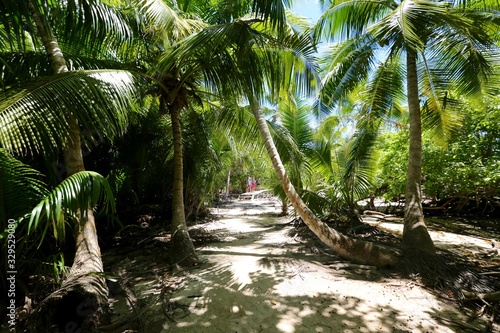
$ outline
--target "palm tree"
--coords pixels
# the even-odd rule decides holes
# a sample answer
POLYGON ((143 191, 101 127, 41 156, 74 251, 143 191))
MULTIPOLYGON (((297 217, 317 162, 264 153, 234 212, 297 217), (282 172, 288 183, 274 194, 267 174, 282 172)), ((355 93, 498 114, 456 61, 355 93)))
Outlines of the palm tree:
POLYGON ((297 213, 308 227, 327 245, 332 248, 335 252, 344 258, 381 267, 394 266, 399 260, 398 256, 393 250, 382 247, 369 242, 365 242, 350 238, 342 234, 331 228, 317 217, 307 206, 296 191, 289 178, 273 140, 265 117, 260 109, 260 104, 253 102, 252 109, 260 132, 276 173, 285 192, 289 200, 297 213))
POLYGON ((209 26, 177 43, 174 48, 164 54, 155 69, 158 73, 169 73, 164 76, 170 80, 164 84, 168 91, 167 96, 171 107, 186 107, 189 96, 204 95, 185 82, 196 82, 196 78, 202 77, 205 89, 213 94, 227 98, 247 96, 252 112, 256 118, 258 127, 281 183, 291 203, 308 226, 325 242, 344 257, 358 261, 371 263, 380 266, 394 265, 399 260, 392 250, 355 240, 340 234, 318 219, 304 204, 290 182, 278 155, 258 101, 259 96, 266 96, 271 92, 276 95, 297 83, 298 92, 306 92, 315 80, 315 68, 313 58, 314 48, 311 43, 309 34, 298 34, 291 31, 275 30, 275 27, 264 24, 258 19, 243 19, 221 25, 209 26), (185 91, 182 95, 176 97, 177 91, 185 91))
POLYGON ((425 224, 422 206, 421 181, 422 149, 421 145, 422 119, 443 115, 453 104, 447 90, 453 90, 462 95, 478 93, 491 77, 492 71, 490 57, 495 48, 492 38, 487 34, 497 23, 489 11, 462 6, 462 2, 452 2, 409 0, 387 2, 371 1, 321 1, 326 10, 317 24, 317 34, 332 40, 338 37, 341 41, 330 48, 322 95, 326 105, 341 105, 350 92, 359 87, 359 83, 366 83, 366 88, 361 93, 364 124, 373 132, 377 127, 374 122, 378 119, 388 119, 395 114, 401 114, 405 101, 409 115, 410 136, 409 157, 405 195, 405 213, 402 245, 405 252, 416 251, 432 254, 436 251, 425 224))
MULTIPOLYGON (((283 163, 287 168, 289 174, 289 178, 301 197, 311 210, 319 217, 325 216, 331 204, 328 199, 316 193, 317 187, 321 181, 314 178, 319 175, 317 162, 322 159, 318 156, 323 152, 331 154, 330 150, 324 152, 322 143, 314 139, 314 131, 310 121, 311 115, 310 106, 305 100, 296 98, 295 96, 282 96, 278 104, 276 112, 272 115, 272 119, 269 123, 278 152, 283 163)), ((280 183, 278 181, 275 190, 283 202, 283 208, 288 207, 289 203, 283 190, 280 183)), ((286 210, 281 212, 286 215, 286 210)), ((332 159, 327 157, 328 161, 332 159)), ((285 93, 290 95, 290 92, 285 93)))
MULTIPOLYGON (((2 238, 6 239, 9 232, 15 225, 16 251, 16 257, 15 268, 18 281, 23 281, 25 277, 33 275, 34 271, 44 270, 41 263, 52 261, 53 272, 56 281, 67 273, 63 257, 56 255, 58 245, 63 244, 66 237, 66 219, 73 216, 77 217, 80 213, 79 206, 93 206, 102 198, 106 200, 105 205, 111 212, 114 208, 111 190, 105 178, 98 174, 86 171, 77 173, 67 178, 56 187, 50 190, 43 180, 41 173, 16 159, 3 149, 0 149, 0 212, 0 227, 2 231, 2 238), (52 242, 46 242, 45 238, 52 238, 52 242)), ((14 270, 8 269, 6 260, 0 277, 6 279, 5 272, 14 270)), ((7 242, 3 242, 2 253, 7 257, 7 242)), ((7 286, 2 283, 0 290, 7 292, 7 286)))
MULTIPOLYGON (((2 191, 0 194, 1 230, 7 230, 7 220, 14 220, 16 224, 16 238, 20 239, 16 246, 16 254, 20 260, 16 263, 18 274, 22 275, 23 258, 28 256, 29 251, 37 251, 50 228, 52 228, 54 240, 62 243, 65 239, 66 218, 80 214, 79 207, 83 205, 93 207, 101 197, 106 200, 105 206, 110 210, 114 210, 113 196, 109 184, 105 178, 94 172, 86 171, 77 173, 67 178, 54 188, 50 190, 43 180, 43 174, 13 157, 4 149, 0 149, 0 179, 2 191), (36 230, 37 235, 32 237, 36 230)), ((25 273, 32 275, 33 271, 25 273)), ((29 260, 36 256, 29 256, 29 260)))
MULTIPOLYGON (((189 266, 196 265, 199 261, 187 229, 184 202, 184 166, 181 112, 192 107, 193 102, 200 104, 211 100, 215 96, 228 99, 242 95, 244 85, 251 86, 252 75, 256 70, 255 55, 249 54, 251 42, 263 44, 268 36, 257 30, 252 26, 264 23, 269 19, 273 27, 282 28, 285 16, 285 8, 281 0, 271 1, 243 1, 236 4, 225 1, 217 2, 208 7, 206 2, 179 2, 180 9, 197 17, 204 17, 204 23, 186 19, 185 29, 177 37, 167 40, 163 45, 164 51, 156 65, 151 68, 150 74, 158 79, 161 89, 160 98, 161 112, 170 115, 174 145, 174 178, 172 196, 172 204, 173 210, 171 222, 173 252, 171 258, 174 263, 189 266), (248 14, 250 18, 238 18, 248 14)), ((144 9, 146 15, 160 24, 164 13, 172 9, 157 0, 140 0, 140 7, 144 9)))
MULTIPOLYGON (((117 71, 69 72, 64 55, 53 33, 48 17, 51 7, 47 2, 31 1, 17 5, 7 2, 2 2, 2 28, 10 27, 1 35, 6 37, 1 49, 16 52, 18 46, 20 50, 35 52, 39 50, 39 40, 46 55, 45 62, 52 69, 43 71, 54 75, 27 82, 20 86, 13 86, 4 92, 0 108, 0 121, 2 125, 0 136, 1 146, 14 153, 21 154, 53 153, 60 149, 64 149, 64 163, 66 175, 71 178, 85 171, 82 150, 82 131, 88 133, 86 138, 87 142, 113 136, 122 132, 126 125, 126 115, 134 97, 135 83, 130 73, 117 71), (30 34, 30 39, 25 38, 25 28, 30 34)), ((37 330, 49 330, 62 307, 77 307, 81 303, 87 305, 91 311, 77 319, 92 326, 99 322, 88 319, 100 313, 107 302, 107 288, 102 274, 103 269, 92 207, 88 201, 77 201, 80 205, 73 216, 76 250, 72 268, 66 277, 60 290, 50 295, 37 309, 37 314, 33 322, 37 330)), ((107 22, 112 16, 106 15, 114 12, 98 2, 92 4, 105 11, 83 11, 80 3, 76 4, 72 2, 57 7, 58 10, 74 8, 76 15, 70 19, 78 19, 88 22, 107 22), (94 16, 83 19, 84 14, 94 16)), ((13 59, 5 52, 3 64, 7 64, 13 59)), ((11 66, 3 66, 2 70, 9 73, 11 66)), ((41 68, 47 67, 42 63, 37 66, 41 68)), ((25 70, 21 73, 37 73, 25 70)), ((89 30, 79 28, 80 32, 89 30)))

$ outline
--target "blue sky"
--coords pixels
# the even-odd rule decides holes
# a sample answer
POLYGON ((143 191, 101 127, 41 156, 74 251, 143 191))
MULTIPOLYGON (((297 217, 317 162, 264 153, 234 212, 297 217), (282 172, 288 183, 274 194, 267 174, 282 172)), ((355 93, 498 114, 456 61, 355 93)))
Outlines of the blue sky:
POLYGON ((311 21, 315 23, 321 15, 321 12, 320 7, 317 1, 315 0, 295 0, 292 9, 295 12, 301 14, 301 15, 311 19, 311 21))

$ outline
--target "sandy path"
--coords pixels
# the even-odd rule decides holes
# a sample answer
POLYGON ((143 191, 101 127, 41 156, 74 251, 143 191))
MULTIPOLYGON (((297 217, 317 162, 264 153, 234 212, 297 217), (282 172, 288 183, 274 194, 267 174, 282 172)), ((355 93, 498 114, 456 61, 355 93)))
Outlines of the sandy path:
POLYGON ((449 320, 457 322, 466 320, 455 308, 438 300, 430 293, 407 280, 384 278, 387 272, 369 271, 356 273, 351 270, 334 270, 323 263, 338 259, 326 254, 315 254, 288 235, 289 228, 282 224, 288 220, 276 216, 280 208, 278 203, 262 200, 246 200, 232 203, 214 212, 220 219, 203 227, 215 233, 226 235, 225 241, 200 248, 200 253, 208 262, 202 268, 183 273, 188 283, 173 294, 171 301, 188 306, 188 311, 180 311, 174 321, 158 318, 145 324, 146 332, 181 332, 234 333, 267 332, 271 333, 322 332, 342 333, 355 332, 461 332, 462 330, 449 328, 449 320))

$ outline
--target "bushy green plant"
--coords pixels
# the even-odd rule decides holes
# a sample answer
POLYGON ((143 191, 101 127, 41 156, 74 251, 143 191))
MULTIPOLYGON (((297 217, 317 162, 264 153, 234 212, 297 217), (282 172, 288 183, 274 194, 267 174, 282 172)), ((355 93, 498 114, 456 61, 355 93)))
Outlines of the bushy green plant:
POLYGON ((380 140, 376 149, 380 151, 380 155, 378 165, 378 170, 375 183, 376 189, 376 194, 381 196, 390 201, 400 197, 405 192, 406 178, 406 170, 408 158, 408 139, 409 141, 408 131, 404 130, 387 132, 380 136, 380 140))
MULTIPOLYGON (((489 101, 487 109, 478 107, 467 111, 461 125, 450 139, 447 144, 443 145, 436 141, 430 133, 424 133, 423 140, 423 180, 422 185, 424 196, 438 202, 454 198, 460 202, 459 206, 475 201, 479 205, 480 201, 485 208, 491 198, 500 194, 500 124, 497 120, 500 116, 500 107, 498 101, 489 101)), ((407 130, 403 129, 383 134, 377 148, 380 152, 379 167, 376 185, 380 195, 389 200, 395 198, 404 193, 406 174, 406 165, 408 158, 407 150, 408 140, 407 130)))
POLYGON ((464 202, 471 200, 484 200, 500 194, 500 124, 497 119, 500 115, 500 109, 494 102, 486 109, 470 110, 467 114, 462 125, 446 148, 442 148, 435 144, 430 137, 426 139, 424 145, 424 173, 425 177, 424 190, 426 194, 438 200, 443 200, 447 198, 460 198, 464 202))

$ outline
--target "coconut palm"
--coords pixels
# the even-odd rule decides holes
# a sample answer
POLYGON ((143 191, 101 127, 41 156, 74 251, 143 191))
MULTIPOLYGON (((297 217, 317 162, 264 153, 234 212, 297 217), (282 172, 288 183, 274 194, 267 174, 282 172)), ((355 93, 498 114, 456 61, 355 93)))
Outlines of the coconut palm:
MULTIPOLYGON (((257 121, 258 127, 279 178, 288 198, 297 212, 309 227, 325 242, 341 255, 347 258, 380 266, 394 265, 398 260, 393 251, 372 244, 354 240, 341 234, 330 228, 312 213, 303 202, 291 183, 279 158, 258 100, 272 93, 278 95, 283 91, 295 85, 299 93, 310 92, 311 83, 315 82, 314 49, 308 34, 298 34, 280 30, 277 34, 272 25, 270 27, 260 20, 250 19, 242 19, 223 25, 209 26, 180 41, 170 52, 166 52, 157 65, 156 70, 161 73, 168 73, 164 86, 170 89, 166 95, 170 108, 187 106, 188 97, 201 93, 192 88, 193 84, 185 86, 185 82, 192 82, 201 75, 205 89, 212 93, 226 98, 242 96, 247 96, 252 111, 257 121), (184 91, 183 95, 174 95, 179 91, 184 91)), ((187 234, 187 230, 178 233, 187 234)))
POLYGON ((338 254, 344 258, 381 267, 393 266, 397 264, 399 260, 397 253, 392 250, 371 243, 353 239, 342 234, 330 227, 313 213, 303 201, 290 180, 275 145, 265 117, 260 108, 260 104, 253 102, 252 109, 260 132, 276 173, 285 192, 294 209, 304 222, 319 238, 323 242, 334 250, 338 254))
MULTIPOLYGON (((113 197, 110 186, 105 178, 95 172, 85 171, 77 173, 66 179, 50 191, 44 181, 41 173, 11 156, 5 149, 0 149, 0 180, 2 187, 0 203, 1 223, 0 227, 5 235, 7 228, 7 220, 15 221, 16 225, 16 238, 20 239, 16 246, 16 252, 21 260, 17 264, 22 266, 22 260, 29 250, 34 251, 43 241, 47 233, 51 229, 54 239, 59 242, 64 242, 65 237, 66 220, 70 217, 75 217, 83 212, 78 209, 83 205, 93 207, 101 198, 105 199, 106 210, 113 211, 114 207, 113 197), (37 232, 36 240, 29 235, 37 232), (36 246, 26 249, 28 243, 36 246)), ((22 269, 18 266, 17 270, 20 275, 22 269)))
MULTIPOLYGON (((15 270, 20 281, 36 272, 45 271, 42 262, 52 262, 51 266, 56 282, 67 272, 64 262, 64 257, 55 254, 60 250, 56 249, 66 240, 66 223, 69 218, 81 218, 77 215, 83 212, 78 207, 85 206, 94 206, 102 196, 106 201, 106 206, 113 209, 113 197, 106 179, 96 173, 86 171, 77 173, 66 179, 53 189, 49 190, 40 173, 16 159, 4 150, 0 148, 0 212, 0 227, 2 231, 0 238, 7 240, 15 225, 16 255, 15 270), (45 238, 53 240, 46 243, 45 238)), ((5 260, 1 278, 6 279, 5 272, 12 271, 13 267, 8 268, 5 260)), ((3 255, 7 258, 7 241, 1 245, 3 255)), ((8 287, 2 283, 0 289, 7 293, 8 287)))
MULTIPOLYGON (((316 193, 318 182, 313 178, 318 175, 317 164, 319 151, 321 144, 313 139, 314 131, 310 121, 311 117, 310 106, 305 100, 299 100, 293 96, 284 96, 277 105, 277 109, 272 117, 272 121, 269 122, 275 144, 283 163, 287 166, 287 170, 292 183, 310 209, 318 216, 325 216, 329 206, 329 200, 316 193)), ((280 198, 285 201, 283 207, 288 207, 289 203, 283 190, 280 183, 277 181, 277 193, 280 198)), ((328 150, 328 154, 332 153, 328 150)))
POLYGON ((381 119, 389 119, 396 114, 402 114, 405 102, 409 113, 410 138, 409 157, 405 195, 405 209, 404 230, 402 244, 405 251, 422 251, 431 255, 436 252, 424 221, 422 205, 421 186, 422 149, 421 145, 422 119, 440 119, 442 124, 453 105, 450 90, 462 95, 478 93, 492 76, 492 55, 495 50, 494 44, 489 32, 498 23, 494 14, 488 10, 464 6, 462 2, 404 0, 391 2, 368 1, 321 1, 326 9, 317 26, 317 35, 339 42, 330 47, 322 95, 325 103, 330 106, 341 105, 350 92, 358 88, 361 82, 367 87, 360 92, 364 124, 372 134, 377 128, 375 122, 381 119))
MULTIPOLYGON (((198 104, 211 100, 214 96, 228 98, 242 96, 244 86, 255 84, 262 85, 262 79, 254 76, 259 65, 251 47, 253 42, 262 45, 267 41, 275 41, 254 27, 269 20, 271 26, 277 29, 284 27, 285 7, 282 1, 243 1, 237 5, 224 1, 214 1, 208 9, 206 2, 179 2, 179 8, 198 17, 202 17, 204 22, 195 24, 190 20, 191 25, 184 33, 163 43, 164 51, 156 66, 151 69, 151 75, 157 78, 161 87, 160 98, 161 112, 169 115, 171 120, 174 151, 174 178, 172 194, 172 212, 171 226, 172 232, 173 262, 189 266, 199 262, 187 230, 184 203, 184 158, 181 116, 182 111, 193 107, 193 102, 198 104), (250 82, 257 79, 261 82, 250 82)), ((146 9, 146 17, 159 18, 169 9, 159 1, 143 0, 140 7, 146 9)), ((280 72, 274 72, 275 79, 280 79, 280 72)))
MULTIPOLYGON (((4 30, 2 47, 4 60, 2 69, 8 73, 13 69, 9 65, 14 59, 8 56, 19 50, 31 52, 36 55, 45 50, 45 60, 33 67, 44 68, 43 73, 51 73, 55 75, 24 82, 3 92, 0 108, 0 121, 3 127, 0 136, 1 146, 13 153, 20 154, 55 153, 64 149, 64 166, 67 177, 75 177, 85 171, 82 150, 83 140, 88 143, 112 137, 123 131, 126 126, 128 113, 134 98, 136 84, 131 73, 116 71, 70 72, 63 53, 53 33, 53 28, 60 28, 55 20, 49 20, 49 15, 66 11, 68 21, 104 22, 117 18, 112 10, 98 2, 93 3, 97 11, 84 10, 86 4, 70 2, 51 7, 54 3, 31 1, 17 5, 3 1, 2 6, 2 21, 4 30), (72 18, 68 13, 76 14, 72 18)), ((90 306, 92 315, 98 313, 107 302, 107 288, 101 274, 103 269, 92 208, 87 201, 77 201, 80 205, 72 216, 76 243, 76 251, 72 268, 66 277, 60 290, 47 298, 38 309, 33 323, 37 330, 49 330, 60 307, 75 306, 84 301, 90 306)), ((88 319, 93 316, 79 316, 78 322, 86 321, 92 325, 98 323, 88 319)), ((32 74, 38 71, 23 70, 18 74, 32 74)), ((86 24, 87 29, 76 29, 81 32, 92 30, 92 26, 86 24)), ((25 77, 12 75, 7 77, 17 79, 25 77)), ((94 32, 103 30, 94 26, 94 32)), ((22 62, 25 67, 32 65, 22 62)), ((73 186, 73 190, 83 190, 73 186)), ((13 83, 3 82, 7 86, 13 83)), ((89 37, 96 37, 95 32, 89 37)))

